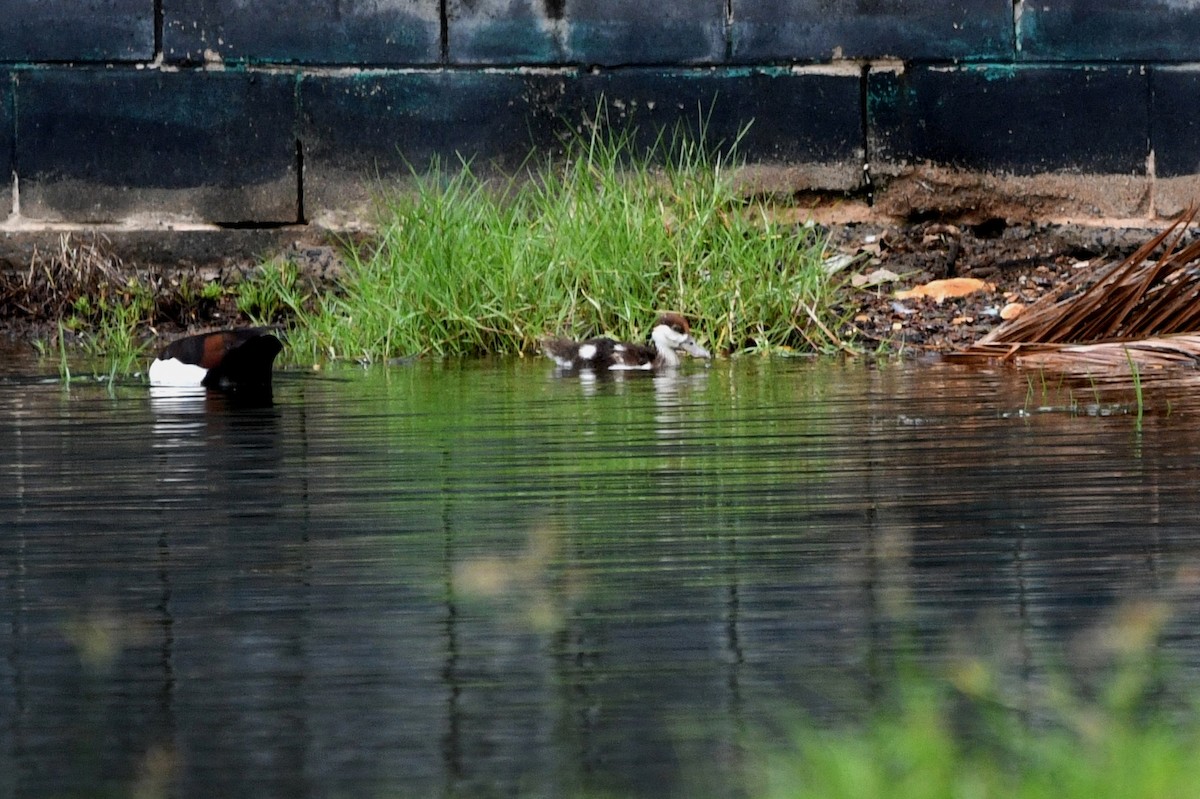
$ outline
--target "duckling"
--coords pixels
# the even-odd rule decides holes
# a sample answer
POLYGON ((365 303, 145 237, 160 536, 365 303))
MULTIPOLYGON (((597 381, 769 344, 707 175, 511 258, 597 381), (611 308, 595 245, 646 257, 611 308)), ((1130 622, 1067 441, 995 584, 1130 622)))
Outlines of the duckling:
POLYGON ((550 337, 543 340, 543 352, 563 370, 652 370, 677 368, 681 362, 678 352, 682 351, 694 357, 709 359, 711 354, 693 339, 688 321, 681 315, 673 312, 664 312, 657 318, 651 331, 649 344, 626 343, 603 337, 578 342, 563 338, 550 337))

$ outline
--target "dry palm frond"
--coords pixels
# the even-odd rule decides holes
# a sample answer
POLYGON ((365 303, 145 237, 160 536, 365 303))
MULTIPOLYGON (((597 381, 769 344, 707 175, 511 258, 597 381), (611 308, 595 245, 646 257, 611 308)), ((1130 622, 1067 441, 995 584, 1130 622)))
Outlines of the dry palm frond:
POLYGON ((1016 318, 1001 325, 979 341, 955 355, 959 357, 994 357, 1057 371, 1129 371, 1131 363, 1142 369, 1200 364, 1200 239, 1181 247, 1180 242, 1197 213, 1195 207, 1124 260, 1097 275, 1084 276, 1037 301, 1016 318), (1151 260, 1160 247, 1163 254, 1151 260))
POLYGON ((1022 366, 1038 368, 1054 372, 1083 372, 1094 375, 1129 375, 1132 364, 1136 364, 1140 372, 1158 370, 1181 366, 1195 366, 1200 355, 1200 334, 1180 334, 1171 336, 1147 338, 1129 342, 1108 342, 1096 344, 1068 345, 1023 349, 1012 358, 1022 366))

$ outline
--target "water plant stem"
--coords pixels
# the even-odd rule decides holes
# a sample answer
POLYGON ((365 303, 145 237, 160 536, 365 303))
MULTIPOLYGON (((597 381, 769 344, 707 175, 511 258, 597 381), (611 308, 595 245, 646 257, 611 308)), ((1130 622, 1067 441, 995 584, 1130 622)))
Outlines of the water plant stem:
POLYGON ((1144 411, 1144 401, 1139 367, 1127 348, 1125 353, 1129 366, 1133 389, 1134 389, 1136 405, 1136 427, 1139 432, 1142 427, 1144 411))

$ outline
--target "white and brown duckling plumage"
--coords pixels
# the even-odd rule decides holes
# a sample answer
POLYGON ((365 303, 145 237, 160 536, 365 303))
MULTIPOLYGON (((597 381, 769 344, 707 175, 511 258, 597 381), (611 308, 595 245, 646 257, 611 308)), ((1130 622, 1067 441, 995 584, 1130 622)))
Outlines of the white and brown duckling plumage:
POLYGON ((268 331, 260 328, 242 328, 202 333, 175 340, 164 348, 149 368, 150 386, 167 387, 203 387, 233 392, 270 392, 274 359, 282 349, 281 341, 268 331))
POLYGON ((650 370, 677 367, 680 363, 679 351, 700 358, 709 358, 711 354, 693 339, 688 321, 679 313, 665 312, 658 317, 651 331, 649 344, 626 343, 603 337, 589 339, 579 342, 563 338, 548 338, 543 341, 543 352, 563 370, 650 370))

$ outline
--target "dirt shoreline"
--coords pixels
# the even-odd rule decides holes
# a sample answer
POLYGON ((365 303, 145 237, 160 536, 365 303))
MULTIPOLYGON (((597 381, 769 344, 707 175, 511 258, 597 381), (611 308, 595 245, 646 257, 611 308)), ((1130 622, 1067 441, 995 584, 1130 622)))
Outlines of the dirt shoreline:
MULTIPOLYGON (((908 353, 952 351, 972 343, 1000 323, 1003 308, 1031 302, 1088 268, 1121 260, 1163 226, 1082 222, 1008 223, 996 217, 972 224, 863 218, 828 208, 815 211, 796 207, 794 218, 817 224, 829 239, 828 264, 848 283, 835 310, 844 320, 837 335, 867 352, 908 353), (945 278, 978 278, 986 287, 968 296, 942 299, 897 299, 896 292, 945 278)), ((11 276, 29 271, 36 258, 51 255, 66 242, 74 246, 91 246, 110 257, 113 270, 131 275, 151 275, 165 288, 189 279, 232 287, 267 257, 276 254, 299 265, 301 277, 317 290, 333 285, 341 266, 336 240, 354 233, 331 234, 304 228, 282 228, 269 230, 102 231, 41 231, 0 236, 0 270, 11 276)), ((169 320, 151 332, 161 335, 247 323, 229 292, 218 301, 197 301, 194 307, 175 307, 169 320)), ((56 333, 58 320, 15 312, 7 304, 0 284, 0 334, 14 342, 32 342, 56 333)))
POLYGON ((949 352, 972 344, 1002 322, 1002 314, 1013 314, 1088 270, 1120 261, 1150 239, 1160 228, 1134 227, 1107 227, 1073 223, 1022 224, 1010 225, 995 219, 975 225, 957 225, 934 221, 899 225, 869 223, 828 226, 831 252, 856 258, 850 274, 856 283, 868 279, 860 288, 847 288, 840 310, 848 319, 843 332, 859 336, 861 345, 869 351, 871 342, 888 351, 949 352), (975 278, 984 284, 980 290, 962 297, 900 299, 896 292, 951 278, 975 278))

